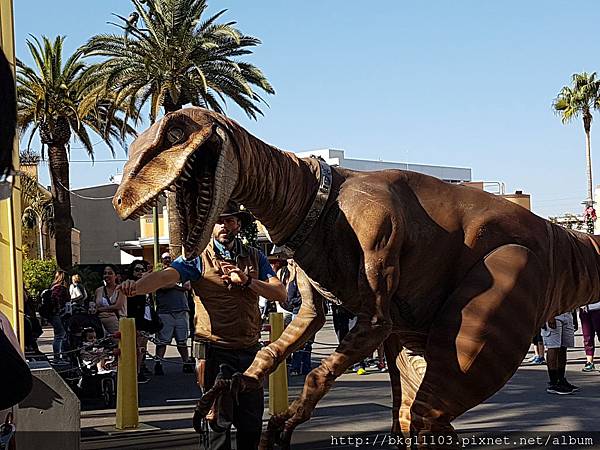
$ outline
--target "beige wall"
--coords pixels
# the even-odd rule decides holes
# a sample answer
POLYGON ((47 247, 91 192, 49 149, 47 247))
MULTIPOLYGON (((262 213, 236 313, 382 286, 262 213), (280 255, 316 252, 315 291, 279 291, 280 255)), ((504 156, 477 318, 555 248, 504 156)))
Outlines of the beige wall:
POLYGON ((506 194, 500 196, 502 197, 527 209, 527 210, 531 210, 531 199, 529 194, 506 194))
MULTIPOLYGON (((154 238, 154 230, 153 217, 151 213, 140 218, 140 239, 150 238, 154 238)), ((162 214, 159 214, 159 237, 168 237, 169 233, 168 228, 168 217, 166 209, 167 208, 163 208, 162 214)))

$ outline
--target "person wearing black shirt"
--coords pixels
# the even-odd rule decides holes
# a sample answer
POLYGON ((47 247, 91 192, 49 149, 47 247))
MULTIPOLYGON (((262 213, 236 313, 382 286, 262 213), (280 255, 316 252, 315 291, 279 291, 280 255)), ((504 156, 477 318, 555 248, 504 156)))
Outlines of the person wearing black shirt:
MULTIPOLYGON (((159 329, 158 318, 152 300, 151 294, 141 294, 127 298, 127 313, 129 318, 134 318, 136 327, 137 365, 138 379, 138 383, 145 383, 149 381, 145 374, 141 369, 144 355, 147 350, 148 334, 155 333, 159 329)), ((146 260, 135 260, 130 263, 128 269, 127 276, 129 280, 139 280, 147 271, 149 264, 146 260)))

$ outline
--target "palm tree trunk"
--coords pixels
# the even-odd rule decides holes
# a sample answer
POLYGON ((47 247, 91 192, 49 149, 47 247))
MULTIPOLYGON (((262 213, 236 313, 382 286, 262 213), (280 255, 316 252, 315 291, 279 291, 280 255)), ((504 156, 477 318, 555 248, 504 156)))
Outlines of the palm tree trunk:
POLYGON ((43 245, 43 224, 41 218, 42 217, 38 217, 38 231, 39 251, 39 259, 43 260, 45 257, 43 245))
POLYGON ((71 205, 69 189, 69 164, 66 149, 64 144, 50 144, 48 150, 49 162, 51 178, 54 213, 55 229, 56 257, 58 266, 62 269, 67 270, 71 268, 72 264, 71 231, 73 224, 71 213, 71 205))
MULTIPOLYGON (((169 252, 174 259, 182 254, 182 240, 180 224, 180 217, 176 205, 176 192, 169 192, 166 199, 168 219, 169 221, 169 252)), ((181 109, 182 105, 173 102, 170 95, 166 95, 164 101, 163 106, 166 113, 172 112, 181 109)))
POLYGON ((588 195, 587 200, 590 205, 592 205, 594 201, 594 197, 592 175, 591 152, 591 134, 589 128, 586 131, 586 169, 588 189, 588 195))
POLYGON ((176 192, 169 192, 167 195, 167 209, 169 224, 169 252, 174 259, 182 254, 182 244, 180 224, 180 218, 176 206, 176 192))

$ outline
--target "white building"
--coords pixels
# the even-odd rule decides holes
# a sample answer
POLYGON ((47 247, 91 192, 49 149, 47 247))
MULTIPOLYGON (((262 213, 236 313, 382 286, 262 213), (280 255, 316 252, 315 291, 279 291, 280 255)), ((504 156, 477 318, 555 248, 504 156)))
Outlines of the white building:
POLYGON ((330 165, 360 171, 369 171, 391 169, 395 169, 408 170, 433 176, 448 182, 457 183, 472 181, 470 168, 429 165, 373 160, 350 158, 345 157, 344 150, 330 149, 321 149, 312 151, 295 153, 302 158, 308 157, 312 155, 321 157, 330 165))

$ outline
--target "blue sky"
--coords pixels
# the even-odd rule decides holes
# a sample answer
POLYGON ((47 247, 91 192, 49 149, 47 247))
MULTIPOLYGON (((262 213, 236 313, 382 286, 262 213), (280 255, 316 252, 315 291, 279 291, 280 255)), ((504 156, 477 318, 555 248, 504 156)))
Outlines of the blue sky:
MULTIPOLYGON (((472 167, 474 180, 504 181, 509 192, 519 189, 532 194, 533 211, 543 216, 581 211, 586 192, 584 135, 580 121, 564 126, 551 110, 552 100, 575 72, 600 70, 600 47, 597 37, 597 25, 600 21, 600 4, 593 0, 571 1, 459 1, 433 0, 426 2, 384 0, 370 3, 351 1, 209 0, 209 13, 228 8, 224 20, 235 20, 243 32, 260 38, 264 43, 247 59, 263 69, 278 94, 268 97, 269 106, 258 121, 249 120, 232 104, 227 113, 260 138, 283 149, 302 151, 326 147, 345 149, 347 157, 472 167)), ((116 30, 105 22, 112 20, 111 11, 126 16, 133 8, 127 0, 80 1, 70 0, 16 0, 15 9, 17 55, 30 64, 25 42, 28 34, 53 36, 67 34, 66 49, 69 53, 94 34, 116 30)), ((123 165, 119 162, 91 164, 87 162, 72 165, 71 186, 78 187, 103 183, 123 165)), ((592 125, 592 149, 600 148, 600 129, 592 125)), ((86 154, 73 143, 72 160, 87 160, 86 154)), ((96 146, 97 160, 111 159, 105 146, 96 146)), ((117 158, 126 158, 120 149, 117 158)))

